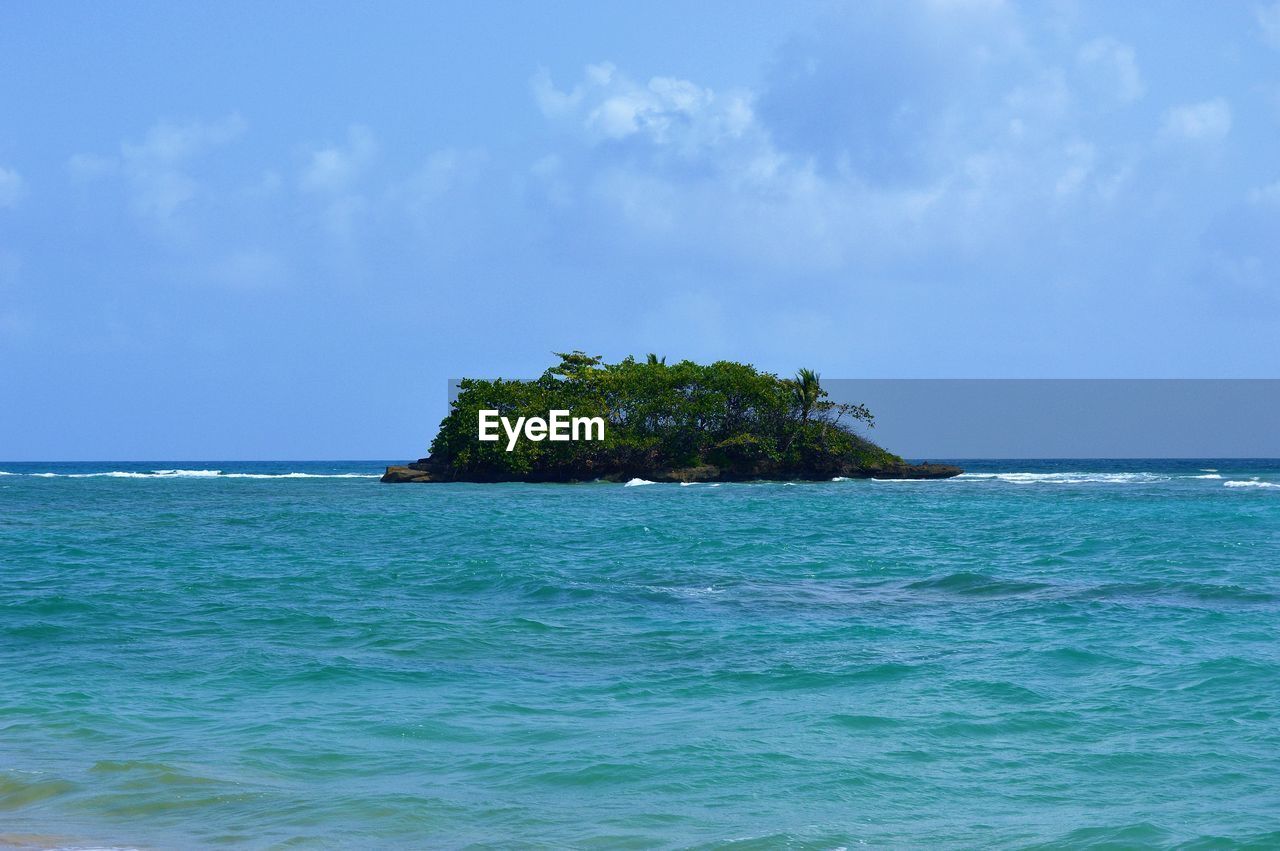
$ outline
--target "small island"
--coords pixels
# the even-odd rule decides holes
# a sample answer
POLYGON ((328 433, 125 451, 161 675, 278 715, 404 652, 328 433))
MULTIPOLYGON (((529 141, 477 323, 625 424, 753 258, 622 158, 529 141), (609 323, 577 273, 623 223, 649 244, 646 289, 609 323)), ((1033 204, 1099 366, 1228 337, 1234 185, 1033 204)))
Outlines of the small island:
POLYGON ((864 405, 830 402, 817 373, 803 368, 790 380, 755 369, 750 365, 722 360, 705 366, 687 360, 671 365, 651 353, 643 362, 630 357, 612 365, 578 351, 557 354, 561 361, 535 380, 461 380, 459 393, 430 448, 430 456, 406 465, 387 467, 383 483, 466 482, 581 482, 585 481, 726 482, 773 480, 821 481, 839 478, 936 479, 960 475, 961 468, 942 464, 910 464, 859 434, 857 428, 873 428, 874 418, 864 405), (603 440, 480 439, 477 425, 495 413, 512 421, 544 417, 555 411, 604 420, 603 440))

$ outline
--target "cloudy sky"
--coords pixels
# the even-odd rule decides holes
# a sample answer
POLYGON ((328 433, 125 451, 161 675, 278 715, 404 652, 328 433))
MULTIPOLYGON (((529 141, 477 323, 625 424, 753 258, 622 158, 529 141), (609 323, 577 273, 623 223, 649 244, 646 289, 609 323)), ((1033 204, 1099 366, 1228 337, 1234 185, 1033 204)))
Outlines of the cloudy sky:
POLYGON ((366 15, 314 3, 127 4, 9 3, 0 18, 0 459, 406 458, 422 453, 446 407, 446 379, 462 375, 534 376, 558 349, 744 360, 781 373, 809 365, 832 377, 1277 377, 1280 359, 1280 2, 1093 3, 933 0, 917 3, 382 3, 366 15))

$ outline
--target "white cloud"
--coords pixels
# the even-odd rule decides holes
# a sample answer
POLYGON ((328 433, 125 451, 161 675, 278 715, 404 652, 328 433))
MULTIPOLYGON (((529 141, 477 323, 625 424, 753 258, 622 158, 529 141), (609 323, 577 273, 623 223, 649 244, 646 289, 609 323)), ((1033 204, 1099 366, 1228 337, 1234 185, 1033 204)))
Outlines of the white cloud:
MULTIPOLYGON (((556 90, 544 76, 534 87, 549 120, 574 132, 592 153, 565 147, 531 167, 548 207, 575 219, 561 228, 645 259, 664 252, 684 263, 697 256, 783 269, 799 274, 917 260, 921 247, 977 258, 1020 228, 1046 221, 1046 211, 1081 205, 1110 205, 1127 185, 1132 152, 1122 155, 1080 132, 1091 103, 1074 95, 1065 75, 1052 64, 1027 61, 977 88, 960 90, 936 105, 937 119, 921 122, 905 158, 928 158, 927 166, 888 178, 842 156, 827 163, 801 145, 782 146, 773 137, 781 114, 768 123, 753 110, 754 92, 719 94, 694 82, 657 75, 641 86, 610 65, 595 66, 572 88, 556 90)), ((1104 65, 1117 97, 1134 97, 1141 80, 1129 75, 1123 47, 1106 41, 1085 53, 1104 65)), ((892 148, 899 139, 893 126, 854 128, 853 139, 892 148)), ((826 138, 842 134, 842 124, 820 120, 810 130, 826 138)), ((826 91, 841 91, 842 79, 823 79, 826 91)), ((1001 31, 1006 42, 1017 43, 1017 34, 1001 31)))
POLYGON ((360 186, 367 172, 377 158, 378 147, 372 132, 363 125, 353 124, 348 128, 346 142, 311 149, 299 178, 299 185, 303 190, 327 197, 327 201, 320 213, 322 221, 331 234, 345 241, 352 238, 357 222, 368 217, 371 206, 360 186))
POLYGON ((1255 9, 1255 17, 1261 30, 1262 39, 1270 46, 1280 50, 1280 1, 1268 6, 1260 6, 1255 9))
POLYGON ((474 150, 442 149, 429 155, 420 167, 407 178, 397 189, 404 197, 410 208, 418 208, 438 202, 459 186, 476 178, 486 160, 485 152, 474 150))
POLYGON ((184 123, 161 121, 151 126, 141 142, 122 141, 119 156, 112 157, 86 153, 74 154, 66 164, 72 177, 78 180, 91 180, 123 173, 131 186, 132 204, 136 212, 163 225, 171 222, 178 211, 198 196, 201 186, 189 172, 190 163, 202 154, 235 141, 246 131, 247 123, 237 114, 212 122, 193 121, 184 123))
POLYGON ((376 158, 377 146, 372 133, 368 128, 360 125, 353 125, 348 128, 346 145, 332 145, 312 150, 309 155, 307 164, 300 178, 300 186, 310 191, 335 193, 349 189, 366 170, 376 158))
POLYGON ((1047 128, 1055 128, 1067 118, 1075 106, 1073 95, 1062 73, 1055 69, 1043 72, 1016 85, 1003 99, 1003 105, 1009 116, 1009 133, 1019 137, 1037 134, 1047 128))
POLYGON ((14 170, 0 166, 0 208, 16 206, 24 191, 24 181, 20 174, 14 170))
POLYGON ((199 190, 199 184, 187 171, 186 166, 191 159, 207 151, 235 140, 246 130, 246 124, 241 117, 233 114, 217 122, 158 123, 151 128, 140 144, 124 143, 121 148, 123 166, 134 185, 134 205, 139 212, 160 221, 167 221, 183 206, 195 198, 199 190))
POLYGON ((566 92, 556 89, 545 69, 539 72, 532 82, 535 98, 546 117, 575 122, 593 142, 637 139, 690 154, 707 147, 740 138, 753 128, 754 118, 750 97, 741 92, 720 94, 686 80, 669 77, 653 77, 643 86, 624 76, 610 63, 586 66, 583 80, 566 92))
POLYGON ((556 117, 567 114, 574 110, 584 94, 581 85, 569 92, 561 92, 555 88, 549 72, 546 68, 539 68, 530 82, 535 101, 544 115, 548 117, 556 117))
POLYGON ((1145 92, 1145 85, 1138 68, 1133 49, 1113 38, 1103 37, 1089 42, 1080 48, 1077 55, 1078 64, 1088 73, 1095 76, 1099 83, 1106 86, 1119 103, 1130 103, 1142 97, 1145 92))
POLYGON ((1069 196, 1077 193, 1095 168, 1096 152, 1093 145, 1081 142, 1075 142, 1068 145, 1063 153, 1066 163, 1055 185, 1055 190, 1058 196, 1069 196))
POLYGON ((177 164, 209 149, 234 141, 246 131, 247 123, 237 114, 232 114, 218 121, 210 123, 196 121, 179 124, 161 121, 151 127, 143 141, 137 144, 126 142, 120 147, 126 162, 153 164, 177 164))
POLYGON ((1174 107, 1166 112, 1162 133, 1167 137, 1206 142, 1221 140, 1230 132, 1232 125, 1232 114, 1230 106, 1225 99, 1219 97, 1206 101, 1174 107))

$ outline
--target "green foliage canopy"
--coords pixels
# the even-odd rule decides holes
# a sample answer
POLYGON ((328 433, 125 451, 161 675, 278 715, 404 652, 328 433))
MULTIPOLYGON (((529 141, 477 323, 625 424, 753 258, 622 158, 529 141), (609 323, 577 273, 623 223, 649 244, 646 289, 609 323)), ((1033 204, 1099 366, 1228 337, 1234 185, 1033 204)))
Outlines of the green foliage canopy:
POLYGON ((671 365, 651 354, 642 362, 630 357, 612 365, 580 351, 557 354, 561 361, 534 380, 462 380, 459 395, 431 446, 431 459, 468 478, 564 480, 634 475, 711 465, 743 475, 782 478, 826 475, 848 464, 881 464, 901 461, 856 433, 855 425, 873 426, 872 415, 864 406, 830 403, 816 373, 803 369, 791 381, 744 364, 722 360, 705 366, 686 360, 671 365), (506 441, 480 442, 477 436, 478 412, 488 409, 514 422, 518 417, 546 417, 550 410, 568 410, 572 416, 602 417, 606 423, 605 440, 560 442, 521 440, 508 452, 506 441))

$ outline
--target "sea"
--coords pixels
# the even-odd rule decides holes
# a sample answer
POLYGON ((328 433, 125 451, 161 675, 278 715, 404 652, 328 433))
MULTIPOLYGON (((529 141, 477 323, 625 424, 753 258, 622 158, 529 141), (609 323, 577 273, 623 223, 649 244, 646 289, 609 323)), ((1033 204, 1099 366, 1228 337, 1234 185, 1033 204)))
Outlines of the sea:
POLYGON ((1239 459, 1142 460, 960 460, 966 475, 942 481, 697 484, 379 484, 384 462, 0 463, 0 846, 67 849, 346 848, 1280 848, 1280 461, 1239 459))

